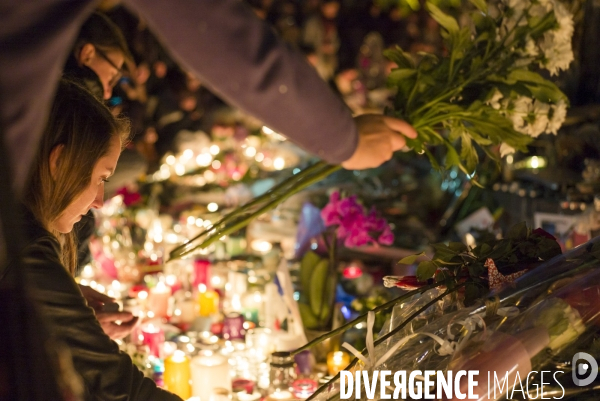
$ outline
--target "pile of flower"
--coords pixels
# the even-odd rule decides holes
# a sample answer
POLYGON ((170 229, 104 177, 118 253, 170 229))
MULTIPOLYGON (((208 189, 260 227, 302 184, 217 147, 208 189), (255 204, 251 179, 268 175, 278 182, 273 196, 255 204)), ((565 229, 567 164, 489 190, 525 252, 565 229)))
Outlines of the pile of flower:
POLYGON ((526 144, 543 132, 556 134, 565 119, 568 100, 555 84, 539 75, 537 68, 544 68, 554 75, 568 67, 573 58, 571 39, 573 32, 573 17, 558 0, 500 0, 498 13, 493 13, 484 0, 470 0, 477 10, 471 14, 469 25, 461 27, 453 17, 445 14, 432 3, 427 3, 430 14, 441 25, 448 56, 441 58, 431 54, 423 54, 418 61, 411 55, 398 48, 389 51, 385 54, 399 66, 389 75, 389 85, 398 89, 392 114, 409 122, 418 130, 419 138, 407 142, 418 153, 426 153, 435 167, 459 166, 465 173, 471 175, 475 173, 479 158, 476 145, 494 159, 496 155, 488 149, 489 145, 500 145, 503 156, 517 150, 526 151, 526 144), (446 151, 442 159, 431 151, 431 146, 445 146, 446 151))
POLYGON ((389 226, 384 218, 379 217, 377 211, 373 207, 368 214, 363 205, 359 204, 355 195, 344 198, 340 198, 340 193, 336 191, 331 194, 329 203, 321 210, 321 215, 326 227, 332 227, 337 229, 336 235, 338 240, 343 240, 346 247, 356 247, 369 244, 391 245, 394 240, 394 236, 389 226))

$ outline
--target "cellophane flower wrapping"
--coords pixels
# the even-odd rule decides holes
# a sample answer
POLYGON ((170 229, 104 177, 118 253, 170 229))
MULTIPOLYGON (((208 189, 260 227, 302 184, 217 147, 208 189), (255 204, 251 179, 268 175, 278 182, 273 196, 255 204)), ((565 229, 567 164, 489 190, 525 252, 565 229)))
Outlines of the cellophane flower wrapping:
MULTIPOLYGON (((556 376, 564 388, 566 400, 573 385, 571 380, 570 361, 576 352, 586 352, 600 359, 600 345, 595 340, 597 331, 600 339, 600 242, 585 245, 540 265, 501 290, 491 294, 495 300, 481 301, 470 307, 465 307, 451 294, 427 308, 409 323, 405 324, 409 317, 444 292, 444 288, 430 290, 397 306, 379 334, 379 338, 405 323, 403 328, 390 338, 375 346, 374 359, 378 360, 399 342, 403 343, 385 362, 370 368, 374 370, 407 371, 407 375, 414 370, 432 370, 446 372, 450 370, 480 370, 479 392, 487 388, 487 372, 503 378, 506 372, 512 372, 508 377, 509 386, 488 399, 501 399, 514 388, 516 371, 524 381, 531 371, 564 371, 556 376), (429 335, 433 335, 446 342, 444 347, 429 335)), ((339 380, 316 398, 323 401, 339 399, 339 380)), ((555 382, 553 386, 546 386, 548 391, 559 391, 559 397, 561 389, 555 382)), ((364 366, 360 361, 352 370, 364 370, 364 366)), ((532 375, 530 381, 539 380, 539 376, 532 375)), ((364 389, 361 399, 366 399, 364 389)), ((377 388, 375 400, 380 393, 377 388)))

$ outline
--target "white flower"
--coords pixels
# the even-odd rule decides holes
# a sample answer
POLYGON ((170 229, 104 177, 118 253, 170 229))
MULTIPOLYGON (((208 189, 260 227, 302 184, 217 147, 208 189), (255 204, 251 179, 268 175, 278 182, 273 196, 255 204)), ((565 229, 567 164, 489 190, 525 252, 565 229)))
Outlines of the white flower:
POLYGON ((546 132, 556 135, 565 120, 566 116, 567 106, 565 100, 560 100, 557 104, 551 107, 552 112, 547 127, 546 132))
POLYGON ((484 103, 492 107, 493 109, 498 110, 501 108, 500 100, 503 98, 503 94, 496 88, 495 87, 493 95, 484 103))
POLYGON ((538 48, 535 42, 535 41, 530 38, 528 38, 524 49, 524 53, 525 55, 530 57, 534 57, 538 56, 539 52, 538 48))
POLYGON ((505 143, 502 143, 500 147, 500 153, 501 157, 504 157, 510 154, 511 154, 515 153, 515 149, 505 143))
POLYGON ((526 128, 527 134, 536 139, 538 136, 546 131, 549 120, 548 118, 548 114, 550 110, 550 105, 536 100, 533 106, 532 112, 529 117, 528 121, 529 123, 526 128))
POLYGON ((540 66, 545 68, 549 71, 551 75, 556 75, 561 70, 566 70, 574 59, 571 42, 574 29, 573 24, 573 18, 565 6, 556 0, 551 0, 558 26, 555 30, 544 33, 544 37, 540 43, 540 47, 544 54, 545 59, 540 66))

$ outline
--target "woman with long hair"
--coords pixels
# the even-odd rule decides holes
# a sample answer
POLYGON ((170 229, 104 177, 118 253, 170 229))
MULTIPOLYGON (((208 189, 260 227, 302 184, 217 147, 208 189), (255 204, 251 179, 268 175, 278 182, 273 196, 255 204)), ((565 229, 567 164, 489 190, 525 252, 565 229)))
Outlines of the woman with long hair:
POLYGON ((90 209, 100 207, 103 201, 104 184, 114 172, 122 148, 127 140, 129 131, 127 123, 112 116, 109 110, 90 93, 75 83, 61 80, 23 198, 25 229, 27 239, 19 266, 24 270, 30 293, 53 338, 66 345, 72 357, 74 369, 81 376, 85 400, 180 400, 178 397, 160 389, 134 366, 128 355, 119 351, 118 347, 104 332, 73 278, 72 272, 76 264, 76 249, 72 231, 74 224, 82 219, 90 209))

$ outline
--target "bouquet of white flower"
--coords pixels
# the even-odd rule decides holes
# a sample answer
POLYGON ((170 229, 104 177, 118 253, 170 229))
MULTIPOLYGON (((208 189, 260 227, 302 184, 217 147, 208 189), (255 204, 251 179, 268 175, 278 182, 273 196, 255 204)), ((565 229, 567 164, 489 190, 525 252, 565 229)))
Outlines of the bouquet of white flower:
POLYGON ((571 39, 573 32, 573 18, 558 0, 501 0, 493 11, 484 0, 470 0, 477 10, 471 14, 468 25, 460 27, 457 21, 431 3, 427 4, 430 14, 441 26, 448 56, 439 58, 431 54, 419 54, 419 61, 399 48, 387 51, 386 55, 399 66, 389 75, 389 85, 398 88, 392 115, 409 121, 420 133, 417 139, 407 142, 418 153, 426 153, 435 167, 440 167, 442 161, 430 152, 431 145, 444 145, 447 150, 443 156, 445 167, 459 166, 465 174, 474 175, 479 160, 474 144, 478 145, 491 157, 497 159, 496 155, 488 150, 488 145, 501 145, 502 156, 526 148, 526 144, 544 132, 556 134, 565 118, 568 99, 554 84, 535 71, 539 68, 546 69, 553 75, 568 67, 573 58, 571 39))

